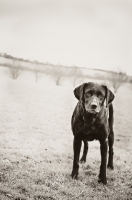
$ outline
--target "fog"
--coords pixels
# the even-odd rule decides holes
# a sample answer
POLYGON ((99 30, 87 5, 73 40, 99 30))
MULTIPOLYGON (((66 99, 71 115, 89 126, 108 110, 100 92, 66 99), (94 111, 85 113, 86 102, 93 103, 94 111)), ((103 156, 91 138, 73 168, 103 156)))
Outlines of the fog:
POLYGON ((119 69, 132 75, 132 32, 132 0, 113 0, 109 1, 101 0, 45 0, 0 0, 0 52, 6 53, 18 57, 46 62, 50 62, 54 64, 70 65, 68 66, 76 65, 80 67, 96 68, 108 70, 115 70, 119 69))

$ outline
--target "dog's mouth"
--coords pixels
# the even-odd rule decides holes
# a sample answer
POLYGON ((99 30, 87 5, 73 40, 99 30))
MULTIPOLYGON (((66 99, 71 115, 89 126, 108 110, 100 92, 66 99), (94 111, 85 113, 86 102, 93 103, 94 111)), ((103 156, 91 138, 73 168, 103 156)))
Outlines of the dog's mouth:
POLYGON ((87 109, 86 112, 93 114, 95 114, 99 113, 99 109, 87 109))

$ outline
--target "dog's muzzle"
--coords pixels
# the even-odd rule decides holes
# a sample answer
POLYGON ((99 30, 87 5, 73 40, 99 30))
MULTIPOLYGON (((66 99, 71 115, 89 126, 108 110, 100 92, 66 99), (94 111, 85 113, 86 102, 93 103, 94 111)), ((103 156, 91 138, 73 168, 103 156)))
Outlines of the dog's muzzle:
POLYGON ((86 112, 90 113, 95 114, 99 113, 100 109, 99 110, 99 106, 96 101, 92 101, 92 102, 88 107, 87 109, 85 106, 86 112))

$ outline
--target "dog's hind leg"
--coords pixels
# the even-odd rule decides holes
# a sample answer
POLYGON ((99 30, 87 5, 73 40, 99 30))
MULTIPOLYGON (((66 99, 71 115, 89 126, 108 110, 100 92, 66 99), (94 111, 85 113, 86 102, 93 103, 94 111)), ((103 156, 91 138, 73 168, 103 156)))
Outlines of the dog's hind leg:
POLYGON ((87 141, 83 141, 84 143, 83 155, 82 156, 80 160, 81 164, 83 162, 86 162, 86 158, 88 150, 88 142, 87 141))
POLYGON ((109 154, 108 163, 107 167, 111 169, 114 169, 113 162, 113 156, 114 152, 113 151, 114 137, 113 125, 114 121, 113 112, 113 105, 111 104, 109 108, 109 121, 110 133, 108 138, 109 150, 109 154))

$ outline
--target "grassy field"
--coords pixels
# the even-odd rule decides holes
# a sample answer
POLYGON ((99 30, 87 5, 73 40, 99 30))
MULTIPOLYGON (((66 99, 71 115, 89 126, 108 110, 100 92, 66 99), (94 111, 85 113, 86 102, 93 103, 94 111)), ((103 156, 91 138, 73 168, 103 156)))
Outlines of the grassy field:
POLYGON ((77 101, 74 97, 73 92, 73 87, 59 86, 52 84, 41 82, 36 83, 32 80, 24 80, 21 78, 17 80, 13 80, 7 76, 6 70, 0 70, 0 156, 0 200, 6 200, 10 199, 17 200, 70 200, 79 199, 77 200, 105 199, 132 200, 132 194, 132 121, 132 85, 125 85, 120 88, 117 94, 114 102, 115 114, 115 122, 114 127, 115 133, 114 156, 114 172, 108 169, 107 172, 108 183, 106 186, 97 183, 100 163, 100 156, 99 143, 96 141, 89 143, 89 151, 86 164, 80 164, 79 178, 78 181, 72 180, 70 174, 71 174, 73 158, 73 150, 72 146, 73 140, 70 123, 72 113, 77 101))

